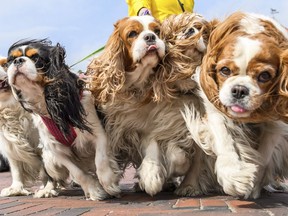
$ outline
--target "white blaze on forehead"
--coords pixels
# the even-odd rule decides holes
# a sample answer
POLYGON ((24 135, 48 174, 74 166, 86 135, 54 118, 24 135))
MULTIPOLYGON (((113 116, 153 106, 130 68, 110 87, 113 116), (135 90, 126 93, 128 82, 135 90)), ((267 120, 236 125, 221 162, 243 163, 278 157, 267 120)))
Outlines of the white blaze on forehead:
POLYGON ((261 42, 257 40, 252 40, 248 38, 244 37, 239 37, 236 43, 234 53, 233 51, 234 61, 235 63, 239 68, 240 69, 239 74, 245 75, 247 70, 248 65, 252 58, 254 58, 256 54, 258 54, 261 50, 261 42))
POLYGON ((241 19, 240 24, 245 32, 249 34, 257 34, 262 32, 266 30, 265 29, 261 24, 259 19, 260 18, 252 14, 246 14, 245 18, 241 19))
POLYGON ((143 16, 133 16, 129 18, 132 20, 136 20, 141 23, 145 31, 146 30, 150 30, 149 27, 149 25, 150 23, 155 21, 154 17, 147 15, 143 16))
POLYGON ((282 25, 279 23, 274 19, 270 17, 259 14, 255 14, 251 13, 250 16, 254 16, 254 17, 262 20, 266 20, 272 23, 276 29, 280 31, 283 35, 284 37, 288 39, 288 32, 286 28, 282 25))

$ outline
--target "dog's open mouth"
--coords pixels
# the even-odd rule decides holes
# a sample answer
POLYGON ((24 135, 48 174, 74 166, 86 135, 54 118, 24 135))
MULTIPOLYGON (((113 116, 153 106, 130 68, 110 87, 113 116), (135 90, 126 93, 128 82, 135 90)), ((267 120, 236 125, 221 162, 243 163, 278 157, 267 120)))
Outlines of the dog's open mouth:
POLYGON ((6 90, 10 88, 8 82, 8 80, 6 79, 4 80, 0 80, 0 90, 6 90))

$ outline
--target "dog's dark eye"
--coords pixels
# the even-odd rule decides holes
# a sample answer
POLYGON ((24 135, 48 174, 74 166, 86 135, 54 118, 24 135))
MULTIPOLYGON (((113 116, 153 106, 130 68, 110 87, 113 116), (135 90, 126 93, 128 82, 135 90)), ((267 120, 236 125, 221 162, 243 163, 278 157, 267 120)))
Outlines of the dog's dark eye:
POLYGON ((128 38, 132 38, 137 36, 139 34, 135 31, 131 31, 130 33, 129 31, 128 38))
POLYGON ((195 29, 193 28, 192 28, 188 29, 188 31, 184 34, 188 37, 192 35, 195 34, 195 29))
POLYGON ((260 82, 264 83, 268 81, 272 78, 271 74, 267 71, 263 71, 265 72, 261 72, 258 77, 257 79, 259 83, 260 82))
POLYGON ((160 34, 160 29, 155 29, 154 32, 158 37, 160 34))
POLYGON ((36 55, 32 55, 30 58, 35 62, 37 62, 39 59, 40 58, 38 54, 34 54, 36 55))
POLYGON ((222 67, 220 70, 221 75, 222 75, 226 77, 231 75, 232 71, 227 67, 222 67))
POLYGON ((13 56, 9 56, 7 59, 7 63, 10 65, 15 58, 13 56))

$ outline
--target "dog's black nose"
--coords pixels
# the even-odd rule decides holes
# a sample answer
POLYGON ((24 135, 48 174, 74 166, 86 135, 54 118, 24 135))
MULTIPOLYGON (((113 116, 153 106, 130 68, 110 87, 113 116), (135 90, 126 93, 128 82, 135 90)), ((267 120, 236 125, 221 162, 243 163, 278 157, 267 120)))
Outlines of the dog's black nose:
POLYGON ((21 57, 17 57, 19 58, 16 58, 13 62, 14 65, 18 67, 22 65, 23 65, 23 64, 25 61, 25 59, 21 57))
POLYGON ((154 43, 156 41, 156 37, 155 34, 151 33, 148 33, 144 36, 144 40, 148 43, 154 43))
POLYGON ((243 98, 248 95, 249 95, 249 89, 246 87, 241 85, 238 85, 234 86, 231 90, 232 96, 237 99, 239 99, 243 98))

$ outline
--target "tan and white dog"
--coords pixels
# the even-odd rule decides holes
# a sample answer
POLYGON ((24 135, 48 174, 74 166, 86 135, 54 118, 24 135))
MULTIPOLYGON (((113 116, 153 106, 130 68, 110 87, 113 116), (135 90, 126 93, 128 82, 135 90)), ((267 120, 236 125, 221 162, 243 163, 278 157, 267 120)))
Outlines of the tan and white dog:
POLYGON ((141 16, 137 17, 126 17, 120 20, 115 24, 115 28, 106 45, 102 55, 92 61, 88 67, 88 76, 91 76, 90 88, 96 99, 100 103, 105 116, 105 120, 106 130, 111 140, 113 152, 123 169, 131 162, 136 168, 140 187, 150 195, 154 195, 161 190, 166 178, 167 173, 162 163, 163 159, 158 144, 150 139, 151 130, 154 130, 153 122, 155 117, 151 114, 154 105, 151 101, 151 97, 152 87, 150 79, 156 72, 156 68, 165 54, 165 43, 159 38, 160 30, 160 23, 150 16, 141 16))
POLYGON ((275 176, 287 177, 287 136, 288 126, 279 120, 284 119, 287 112, 281 103, 285 104, 285 91, 284 84, 287 79, 287 71, 282 68, 286 67, 288 32, 284 27, 271 18, 255 14, 236 12, 219 24, 210 36, 207 53, 204 57, 201 68, 196 76, 201 89, 200 94, 203 99, 206 110, 206 117, 201 119, 195 115, 193 109, 187 108, 184 115, 191 134, 204 150, 217 156, 215 167, 218 180, 227 194, 246 197, 259 198, 262 187, 274 181, 275 176), (193 126, 198 125, 198 132, 193 126))
MULTIPOLYGON (((42 158, 42 151, 39 145, 39 136, 38 131, 33 122, 32 115, 23 109, 13 96, 11 89, 8 83, 8 79, 7 74, 4 68, 6 66, 0 66, 0 141, 0 151, 8 160, 12 177, 12 183, 10 187, 2 189, 1 196, 26 196, 34 193, 27 187, 35 186, 36 181, 43 178, 43 183, 45 184, 48 178, 45 174, 42 158)), ((6 58, 2 58, 0 61, 2 65, 6 63, 6 58)))
MULTIPOLYGON (((155 75, 153 86, 154 100, 156 104, 155 108, 160 110, 156 121, 162 122, 162 126, 158 125, 157 133, 162 136, 160 141, 166 163, 169 178, 180 176, 185 177, 175 192, 179 196, 192 196, 206 194, 212 192, 222 193, 222 189, 217 182, 216 176, 214 173, 214 168, 215 158, 206 155, 202 149, 198 147, 188 131, 181 113, 184 108, 184 105, 193 107, 198 116, 204 116, 205 109, 201 98, 197 95, 198 87, 197 83, 190 78, 195 74, 196 68, 201 65, 202 59, 206 52, 209 37, 217 22, 216 20, 208 22, 201 14, 191 13, 185 13, 177 15, 172 15, 163 21, 161 35, 167 46, 167 53, 163 59, 161 65, 155 75), (166 132, 165 136, 161 133, 166 132)), ((153 135, 157 138, 157 134, 153 135)))

